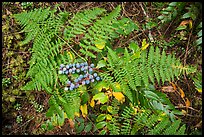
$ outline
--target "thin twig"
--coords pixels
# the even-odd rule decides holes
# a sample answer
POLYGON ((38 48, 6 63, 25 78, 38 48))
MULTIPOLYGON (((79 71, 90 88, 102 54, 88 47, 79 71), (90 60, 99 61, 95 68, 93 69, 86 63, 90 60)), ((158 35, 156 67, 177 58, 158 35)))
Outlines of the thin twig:
MULTIPOLYGON (((146 17, 146 22, 150 21, 149 20, 149 17, 145 10, 144 9, 142 5, 142 2, 139 2, 139 4, 143 12, 146 17)), ((154 42, 154 40, 151 33, 151 30, 149 28, 149 38, 151 42, 154 42)))

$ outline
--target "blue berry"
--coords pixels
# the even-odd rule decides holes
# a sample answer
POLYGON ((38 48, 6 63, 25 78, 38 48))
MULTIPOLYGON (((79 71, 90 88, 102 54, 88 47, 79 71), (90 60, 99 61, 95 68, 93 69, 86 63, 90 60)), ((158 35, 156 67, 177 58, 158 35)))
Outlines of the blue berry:
POLYGON ((65 72, 67 70, 64 66, 63 71, 65 72))
POLYGON ((59 70, 58 72, 59 74, 63 74, 63 71, 59 70))
POLYGON ((86 80, 86 84, 89 84, 91 82, 88 80, 86 80))
POLYGON ((81 72, 80 71, 80 69, 76 69, 77 73, 81 72))
POLYGON ((68 80, 67 83, 68 84, 70 85, 71 83, 72 82, 68 80))
POLYGON ((84 62, 84 66, 87 66, 89 64, 86 62, 84 62))
POLYGON ((100 79, 99 75, 98 77, 97 75, 96 80, 99 81, 100 79))
POLYGON ((78 79, 75 79, 74 82, 77 83, 78 81, 78 79))
POLYGON ((77 69, 74 67, 71 69, 74 71, 77 69))
POLYGON ((93 79, 93 75, 89 75, 89 78, 92 79, 93 79))
POLYGON ((68 87, 66 87, 63 89, 67 91, 68 89, 68 87))
POLYGON ((66 69, 65 74, 68 74, 70 72, 67 70, 66 69))
POLYGON ((66 68, 69 69, 69 65, 66 65, 66 68))
POLYGON ((78 88, 79 86, 78 82, 75 86, 75 88, 78 88))
POLYGON ((97 77, 97 73, 94 73, 93 76, 96 77, 97 77))
POLYGON ((85 85, 85 81, 82 81, 82 85, 85 85))
POLYGON ((72 71, 72 69, 69 69, 69 73, 73 72, 72 71))
POLYGON ((94 64, 89 65, 92 67, 94 67, 94 64))
POLYGON ((70 69, 72 66, 72 64, 69 64, 70 69))
POLYGON ((91 79, 91 82, 94 82, 94 79, 91 79))
POLYGON ((64 66, 64 64, 60 64, 60 68, 61 70, 64 66))
POLYGON ((89 75, 87 74, 85 74, 84 77, 85 78, 89 75))
POLYGON ((80 75, 79 78, 82 79, 83 77, 83 75, 80 75))
POLYGON ((69 88, 72 92, 73 88, 72 87, 69 88))
POLYGON ((70 87, 74 88, 76 86, 72 83, 71 82, 70 87))
POLYGON ((82 66, 81 71, 84 71, 84 67, 83 68, 82 66))
POLYGON ((80 64, 78 62, 76 65, 76 68, 80 68, 80 64))
POLYGON ((72 65, 74 68, 76 64, 72 64, 72 65))
POLYGON ((89 73, 90 73, 94 70, 92 68, 89 68, 89 73))
POLYGON ((72 71, 73 74, 75 74, 75 71, 72 71))
POLYGON ((84 69, 87 70, 88 68, 88 66, 85 66, 84 69))

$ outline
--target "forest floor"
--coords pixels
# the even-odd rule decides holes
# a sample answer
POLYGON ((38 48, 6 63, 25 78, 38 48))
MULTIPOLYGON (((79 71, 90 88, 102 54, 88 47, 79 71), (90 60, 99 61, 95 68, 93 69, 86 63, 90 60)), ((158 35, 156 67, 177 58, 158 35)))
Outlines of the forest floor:
MULTIPOLYGON (((147 22, 147 16, 153 19, 159 17, 159 9, 165 6, 165 4, 155 5, 151 2, 147 2, 145 5, 138 2, 60 2, 62 3, 54 2, 49 3, 45 2, 36 2, 26 6, 19 2, 4 2, 2 6, 2 80, 2 135, 15 135, 38 134, 63 134, 67 135, 75 133, 74 129, 71 128, 68 120, 62 127, 55 127, 55 130, 43 132, 40 127, 41 123, 45 120, 45 113, 48 108, 48 103, 49 95, 45 92, 34 91, 30 92, 21 91, 20 87, 24 85, 28 80, 26 77, 26 73, 29 68, 28 62, 30 58, 31 54, 29 50, 32 45, 22 46, 18 44, 24 38, 24 34, 20 32, 20 26, 15 21, 12 15, 36 8, 54 6, 59 3, 58 10, 74 13, 95 7, 105 8, 109 12, 116 8, 119 3, 122 7, 121 16, 127 17, 140 24, 141 29, 144 30, 139 35, 133 34, 116 41, 116 46, 126 46, 128 45, 126 41, 134 40, 142 43, 142 39, 147 37, 149 31, 142 29, 147 22), (154 7, 163 6, 158 9, 154 7)), ((202 131, 202 93, 196 92, 192 79, 185 75, 178 80, 171 83, 166 83, 162 86, 155 85, 156 89, 162 92, 166 93, 172 103, 186 114, 181 117, 182 122, 186 124, 188 133, 195 134, 200 134, 202 131), (181 97, 182 90, 185 97, 181 97)), ((186 48, 186 42, 181 42, 172 46, 168 46, 168 43, 173 40, 172 34, 175 33, 175 29, 179 24, 172 21, 172 23, 166 25, 165 29, 158 30, 157 28, 151 29, 152 36, 158 40, 161 36, 161 33, 164 37, 163 40, 167 43, 165 47, 164 47, 167 53, 171 53, 175 52, 177 57, 184 63, 198 66, 198 70, 202 71, 202 51, 191 46, 191 47, 186 48), (187 50, 188 50, 188 54, 186 55, 187 50)), ((80 134, 86 134, 84 131, 80 134)), ((192 35, 192 39, 196 37, 192 35)), ((161 40, 158 45, 162 43, 161 40)))

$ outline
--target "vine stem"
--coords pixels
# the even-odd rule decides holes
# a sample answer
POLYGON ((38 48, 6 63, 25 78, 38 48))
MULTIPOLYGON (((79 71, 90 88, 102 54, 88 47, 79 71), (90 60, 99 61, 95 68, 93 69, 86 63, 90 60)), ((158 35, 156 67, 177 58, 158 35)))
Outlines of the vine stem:
POLYGON ((82 59, 87 62, 87 60, 78 54, 69 44, 70 43, 67 43, 64 39, 57 35, 55 35, 65 42, 74 53, 82 59))

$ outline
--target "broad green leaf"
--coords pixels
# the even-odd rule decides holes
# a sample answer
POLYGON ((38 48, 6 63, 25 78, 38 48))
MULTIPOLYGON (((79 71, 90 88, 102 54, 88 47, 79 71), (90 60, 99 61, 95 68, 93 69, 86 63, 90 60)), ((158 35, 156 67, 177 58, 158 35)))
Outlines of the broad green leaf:
POLYGON ((132 51, 133 49, 133 53, 138 53, 136 52, 140 51, 140 49, 137 43, 133 42, 132 41, 129 45, 129 47, 132 51))
POLYGON ((98 85, 95 85, 94 89, 98 89, 96 90, 101 91, 104 87, 104 89, 108 90, 109 88, 108 84, 104 81, 101 81, 96 84, 98 85))
POLYGON ((105 120, 106 116, 106 114, 101 114, 97 117, 96 122, 100 122, 104 120, 105 120))
POLYGON ((100 107, 100 110, 104 111, 107 110, 107 105, 104 105, 100 107))
POLYGON ((108 100, 108 96, 106 95, 102 92, 100 93, 99 93, 93 96, 94 101, 95 100, 99 100, 99 102, 103 104, 107 102, 108 100))
POLYGON ((76 129, 77 133, 81 133, 84 129, 84 123, 80 123, 80 126, 76 129))
POLYGON ((106 41, 102 40, 98 41, 95 41, 95 46, 99 49, 103 49, 105 47, 106 41))
POLYGON ((156 17, 161 20, 164 19, 164 16, 160 15, 161 16, 156 17))
POLYGON ((202 30, 200 30, 197 35, 199 36, 197 37, 201 37, 202 35, 202 30))
POLYGON ((101 68, 106 66, 106 64, 107 64, 105 60, 100 60, 97 65, 96 68, 101 68))
POLYGON ((46 117, 52 117, 55 112, 55 109, 52 105, 47 111, 46 113, 46 117))
POLYGON ((107 123, 104 121, 102 121, 96 124, 97 129, 100 129, 104 127, 104 125, 105 127, 107 123))
POLYGON ((90 122, 85 126, 84 130, 87 132, 89 132, 92 128, 92 123, 90 122))
POLYGON ((54 129, 54 125, 53 127, 52 122, 48 121, 48 130, 50 130, 54 129))

